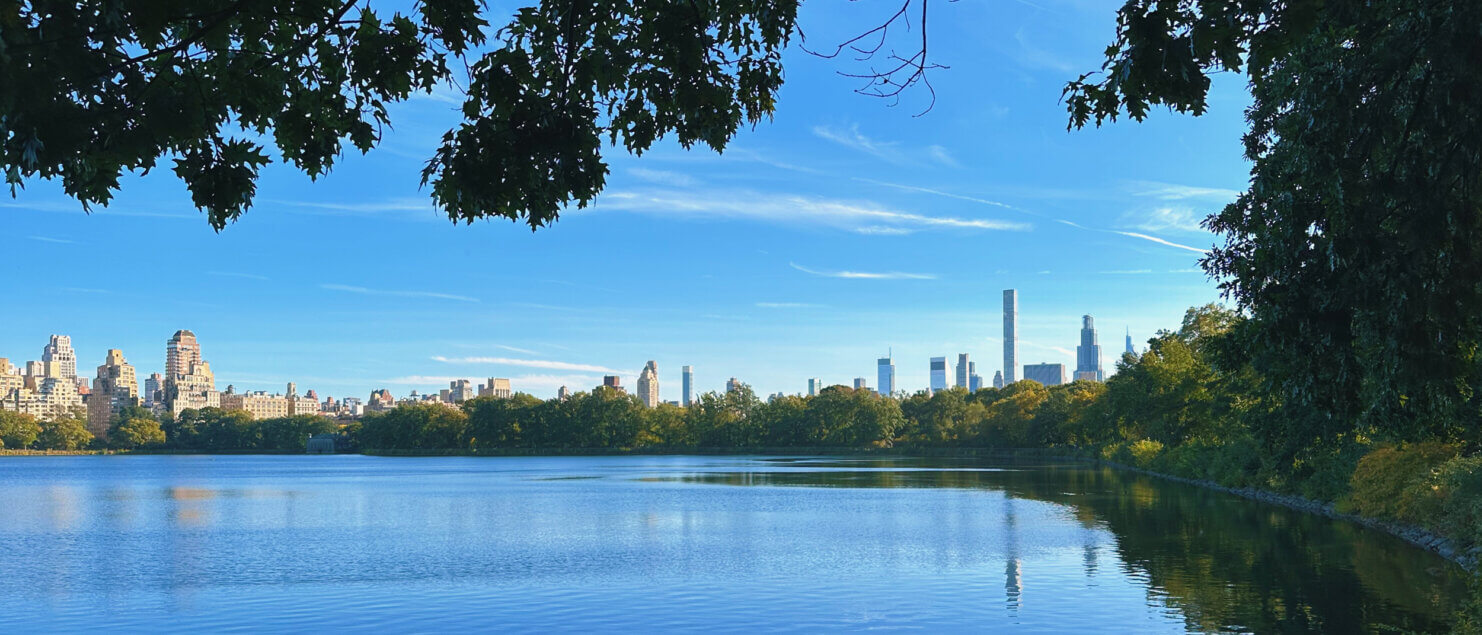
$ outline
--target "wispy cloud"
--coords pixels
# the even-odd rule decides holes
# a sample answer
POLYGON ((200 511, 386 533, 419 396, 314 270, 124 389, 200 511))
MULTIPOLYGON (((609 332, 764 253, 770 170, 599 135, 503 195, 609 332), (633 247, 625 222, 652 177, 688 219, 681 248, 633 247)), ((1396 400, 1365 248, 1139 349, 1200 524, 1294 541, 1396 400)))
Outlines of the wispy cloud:
POLYGON ((501 349, 524 354, 535 355, 541 354, 539 352, 531 350, 505 345, 495 345, 496 347, 501 349))
POLYGON ((28 239, 36 241, 58 244, 75 244, 75 242, 71 240, 44 236, 32 235, 27 237, 28 239))
POLYGON ((421 291, 375 289, 350 285, 325 283, 319 285, 321 289, 367 295, 420 298, 441 299, 468 302, 479 302, 478 298, 444 293, 421 291))
POLYGON ((823 308, 824 305, 810 303, 788 302, 758 302, 754 305, 761 308, 823 308))
POLYGON ((1178 243, 1154 236, 1133 232, 1109 230, 1099 230, 1102 231, 1110 231, 1113 233, 1136 238, 1176 248, 1203 254, 1207 254, 1209 250, 1178 243))
POLYGON ((474 364, 501 365, 557 370, 617 374, 622 372, 605 366, 548 360, 540 360, 477 356, 452 358, 443 356, 435 356, 431 358, 437 362, 453 364, 474 364))
POLYGON ((269 277, 256 274, 237 272, 207 271, 207 275, 257 280, 266 281, 270 280, 269 277))
POLYGON ((421 212, 426 214, 426 218, 435 218, 438 214, 430 199, 422 198, 407 198, 403 197, 384 200, 353 202, 337 202, 303 201, 275 199, 264 202, 298 209, 308 213, 329 216, 397 216, 410 217, 407 212, 421 212))
POLYGON ((1064 225, 1087 231, 1116 234, 1153 242, 1167 246, 1206 254, 1208 250, 1173 242, 1154 236, 1141 233, 1088 227, 1072 221, 1048 216, 1037 212, 982 198, 961 195, 927 188, 872 180, 856 176, 855 180, 910 191, 915 191, 950 198, 978 203, 989 206, 1007 209, 1037 217, 1045 218, 1064 225))
POLYGON ((1201 223, 1203 216, 1195 212, 1192 208, 1168 206, 1142 211, 1129 212, 1123 215, 1122 221, 1126 226, 1148 232, 1174 231, 1190 233, 1204 233, 1201 223))
POLYGON ((836 271, 827 271, 813 269, 789 262, 789 267, 802 272, 817 276, 836 278, 853 279, 898 280, 902 279, 923 280, 932 280, 938 277, 933 274, 894 272, 866 272, 842 270, 836 271))
POLYGON ((1046 69, 1064 73, 1068 73, 1077 70, 1076 64, 1051 51, 1040 47, 1030 41, 1024 29, 1020 29, 1015 34, 1014 38, 1019 47, 1016 56, 1021 64, 1031 68, 1046 69))
POLYGON ((657 170, 642 168, 628 168, 627 173, 642 180, 663 185, 683 187, 688 187, 695 184, 695 180, 690 176, 676 172, 663 170, 657 170))
POLYGON ((929 145, 919 149, 907 148, 896 142, 886 142, 873 139, 860 132, 859 127, 856 123, 845 129, 822 125, 813 126, 812 131, 815 136, 867 155, 898 165, 915 164, 934 164, 950 167, 961 167, 958 162, 945 147, 938 145, 929 145))
POLYGON ((1131 183, 1134 195, 1165 200, 1202 199, 1218 199, 1222 201, 1231 201, 1240 195, 1239 191, 1229 189, 1192 186, 1148 181, 1137 181, 1131 183))
POLYGON ((713 192, 665 191, 661 192, 612 192, 601 196, 599 207, 644 213, 694 217, 714 217, 758 220, 783 224, 821 225, 854 232, 878 235, 890 231, 901 233, 923 230, 971 230, 1026 231, 1033 227, 1027 223, 988 218, 967 218, 921 214, 882 207, 871 203, 823 199, 794 195, 777 195, 751 191, 713 192))

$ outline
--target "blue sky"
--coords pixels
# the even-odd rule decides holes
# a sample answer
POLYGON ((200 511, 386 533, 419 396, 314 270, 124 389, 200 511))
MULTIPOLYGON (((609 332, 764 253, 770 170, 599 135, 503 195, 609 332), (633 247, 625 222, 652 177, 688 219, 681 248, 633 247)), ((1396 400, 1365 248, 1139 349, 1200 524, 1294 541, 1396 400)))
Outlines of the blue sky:
MULTIPOLYGON (((374 388, 437 390, 451 378, 510 377, 516 389, 548 397, 562 384, 585 390, 615 370, 630 384, 646 360, 658 360, 663 399, 678 399, 680 366, 694 364, 698 389, 719 390, 734 375, 763 393, 804 391, 809 376, 840 384, 862 375, 874 386, 875 358, 893 348, 901 389, 926 387, 929 357, 971 353, 985 379, 1001 367, 1001 289, 1020 290, 1020 362, 1073 362, 1081 314, 1095 315, 1109 372, 1128 328, 1139 345, 1160 328, 1175 328, 1186 308, 1220 299, 1215 284, 1196 268, 1199 253, 1217 240, 1196 225, 1244 189, 1249 169, 1239 150, 1248 95, 1239 76, 1216 77, 1209 114, 1196 118, 1158 111, 1148 120, 1067 133, 1060 93, 1065 81, 1096 66, 1116 27, 1112 2, 1028 0, 932 4, 932 55, 949 69, 934 71, 935 107, 922 116, 926 92, 909 92, 898 106, 852 93, 858 81, 837 74, 862 67, 789 49, 786 84, 774 121, 741 132, 723 155, 665 144, 637 159, 612 149, 608 188, 595 205, 536 233, 504 220, 457 227, 435 212, 418 184, 420 167, 457 115, 451 95, 420 97, 393 108, 394 130, 370 156, 348 155, 318 183, 278 163, 263 171, 254 208, 219 235, 212 231, 168 169, 128 179, 111 207, 87 216, 51 182, 31 182, 16 199, 0 198, 0 246, 13 266, 0 305, 0 354, 17 363, 38 358, 49 333, 69 334, 89 375, 109 348, 120 348, 142 375, 162 370, 166 339, 178 328, 193 329, 223 388, 280 390, 287 380, 325 395, 365 397, 374 388)), ((894 10, 881 4, 832 1, 806 3, 800 20, 812 46, 843 40, 894 10)))

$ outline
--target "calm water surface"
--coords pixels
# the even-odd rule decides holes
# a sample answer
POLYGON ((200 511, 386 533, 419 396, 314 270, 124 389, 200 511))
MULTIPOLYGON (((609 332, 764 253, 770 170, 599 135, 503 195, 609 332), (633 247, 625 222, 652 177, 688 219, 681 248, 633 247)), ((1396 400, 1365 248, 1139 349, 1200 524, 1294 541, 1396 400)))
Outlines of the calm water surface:
POLYGON ((1444 630, 1466 591, 1463 572, 1435 556, 1370 530, 1187 486, 1076 464, 951 460, 731 457, 391 458, 352 456, 88 456, 0 458, 0 632, 268 630, 281 631, 757 631, 875 630, 1061 632, 1307 631, 1444 630))

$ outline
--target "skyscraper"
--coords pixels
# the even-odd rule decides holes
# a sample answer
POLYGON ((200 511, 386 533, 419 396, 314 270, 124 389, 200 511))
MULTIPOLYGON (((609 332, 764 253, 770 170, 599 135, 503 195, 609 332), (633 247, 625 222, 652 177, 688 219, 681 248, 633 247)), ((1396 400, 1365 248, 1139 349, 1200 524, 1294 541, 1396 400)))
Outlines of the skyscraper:
POLYGON ((1013 384, 1017 379, 1017 313, 1018 305, 1016 289, 1003 290, 1003 344, 1004 348, 1003 373, 1005 384, 1013 384))
POLYGON ((822 388, 822 384, 821 379, 815 378, 810 378, 808 381, 808 394, 810 397, 817 396, 822 388))
POLYGON ((55 334, 50 336, 49 344, 44 348, 41 358, 42 364, 56 363, 58 377, 70 380, 74 380, 77 376, 76 357, 71 345, 69 336, 55 334))
POLYGON ((993 382, 993 387, 996 388, 1001 389, 1005 386, 1002 371, 995 371, 993 382))
POLYGON ((932 357, 930 360, 930 382, 929 387, 933 392, 937 391, 946 390, 948 386, 947 379, 947 363, 945 357, 932 357))
POLYGON ((88 398, 88 429, 98 438, 105 438, 111 419, 124 408, 139 405, 139 392, 135 370, 124 358, 120 350, 110 348, 103 365, 97 367, 97 373, 92 385, 92 391, 88 398))
POLYGON ((959 353, 957 364, 955 369, 956 379, 955 386, 963 388, 969 388, 970 384, 971 368, 971 364, 969 360, 969 354, 965 353, 959 353))
POLYGON ((199 343, 190 330, 178 330, 167 343, 167 355, 164 394, 166 409, 175 415, 186 409, 196 409, 220 406, 220 394, 215 390, 214 379, 209 363, 203 360, 199 343))
POLYGON ((1077 349, 1077 363, 1075 379, 1090 379, 1096 381, 1104 381, 1101 359, 1101 351, 1092 315, 1083 315, 1083 326, 1080 333, 1080 343, 1077 349))
POLYGON ((976 373, 976 362, 969 362, 969 379, 968 388, 970 392, 976 392, 982 388, 982 377, 976 373))
POLYGON ((682 405, 689 408, 693 402, 693 367, 689 365, 682 366, 682 405))
POLYGON ((726 381, 726 392, 731 393, 740 392, 745 386, 744 382, 739 381, 736 377, 732 377, 726 381))
POLYGON ((659 406, 659 384, 655 360, 649 360, 637 379, 636 391, 641 401, 646 407, 653 408, 659 406))
POLYGON ((167 357, 165 375, 167 379, 177 375, 188 374, 193 366, 201 362, 201 356, 200 347, 195 335, 190 330, 179 330, 172 336, 167 344, 167 357))
POLYGON ((1128 328, 1126 336, 1126 348, 1125 353, 1130 354, 1136 355, 1136 353, 1130 333, 1130 328, 1128 328))
POLYGON ((856 377, 853 382, 853 388, 856 390, 867 390, 867 382, 866 378, 862 377, 856 377))
POLYGON ((896 389, 895 378, 895 368, 892 358, 888 356, 884 358, 878 358, 877 363, 877 389, 880 395, 893 395, 896 389))
POLYGON ((1065 365, 1060 363, 1041 363, 1039 364, 1028 364, 1024 366, 1024 379, 1036 381, 1045 386, 1053 386, 1065 383, 1066 378, 1065 365))
POLYGON ((625 389, 621 385, 620 380, 620 376, 616 375, 605 375, 603 378, 603 383, 601 387, 609 388, 621 392, 625 392, 625 389))

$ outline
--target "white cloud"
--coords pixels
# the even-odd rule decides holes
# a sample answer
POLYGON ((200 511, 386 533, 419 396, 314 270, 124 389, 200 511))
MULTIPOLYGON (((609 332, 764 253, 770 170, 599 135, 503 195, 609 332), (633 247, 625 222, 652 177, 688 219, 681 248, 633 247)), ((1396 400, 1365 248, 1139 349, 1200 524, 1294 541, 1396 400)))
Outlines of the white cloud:
POLYGON ((1189 207, 1170 207, 1157 208, 1140 212, 1130 212, 1123 215, 1123 222, 1133 228, 1149 232, 1174 231, 1193 233, 1205 233, 1200 224, 1204 217, 1189 207))
POLYGON ((869 235, 895 236, 904 235, 909 235, 915 233, 915 230, 903 228, 883 226, 864 226, 853 229, 853 231, 860 234, 869 235))
POLYGON ((476 356, 452 358, 443 356, 435 356, 431 358, 436 362, 455 364, 487 364, 537 368, 549 370, 558 370, 614 374, 618 374, 622 371, 598 365, 563 362, 559 361, 476 356))
POLYGON ((842 270, 838 271, 827 271, 811 269, 794 263, 789 263, 790 267, 802 272, 817 276, 850 279, 871 279, 884 280, 903 279, 930 280, 938 278, 935 274, 908 273, 902 272, 863 272, 842 270))
POLYGON ((531 350, 505 345, 495 345, 496 347, 501 349, 524 354, 535 355, 541 354, 539 352, 531 350))
POLYGON ((1240 195, 1239 191, 1229 189, 1202 187, 1146 181, 1138 181, 1132 183, 1134 190, 1134 195, 1139 196, 1156 198, 1164 200, 1181 200, 1194 198, 1211 199, 1218 199, 1224 201, 1231 201, 1240 195))
POLYGON ((1122 235, 1141 239, 1168 246, 1195 252, 1202 254, 1207 254, 1209 250, 1181 244, 1157 237, 1139 233, 1131 232, 1108 230, 1102 230, 1122 235))
POLYGON ((32 235, 27 237, 28 239, 36 241, 58 244, 75 244, 75 242, 71 240, 44 236, 32 235))
POLYGON ((687 187, 694 185, 696 180, 687 175, 671 171, 640 168, 631 168, 626 171, 631 175, 642 180, 668 186, 687 187))
POLYGON ((696 217, 713 217, 758 220, 784 224, 822 225, 848 231, 878 234, 891 231, 902 233, 932 229, 1027 231, 1033 227, 1028 223, 986 218, 965 218, 922 214, 886 208, 870 203, 813 198, 797 195, 779 195, 750 191, 720 192, 692 192, 672 191, 620 192, 605 193, 599 200, 598 207, 644 213, 696 217))
POLYGON ((480 302, 477 298, 458 295, 434 292, 374 289, 358 286, 326 283, 319 285, 322 289, 367 295, 440 299, 468 302, 480 302))
POLYGON ((813 135, 854 150, 898 165, 911 164, 934 164, 950 167, 962 167, 944 146, 936 145, 929 145, 919 149, 907 148, 895 142, 885 142, 873 139, 861 133, 857 124, 845 129, 841 129, 830 126, 818 125, 812 128, 813 135))

